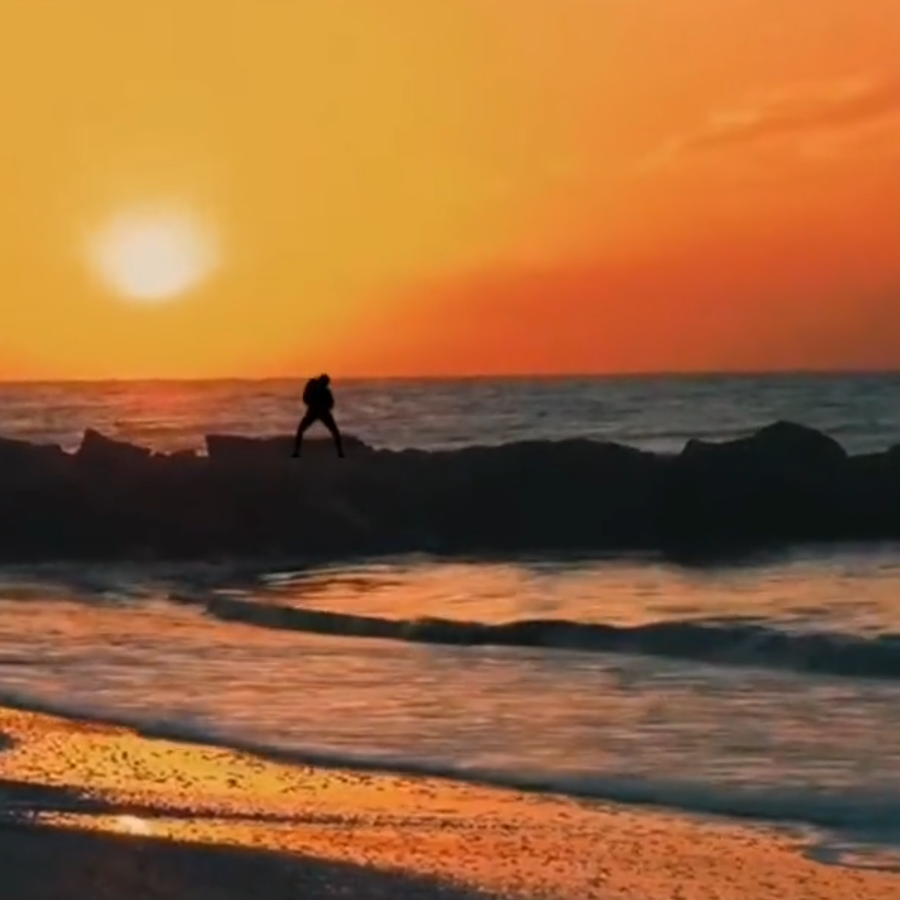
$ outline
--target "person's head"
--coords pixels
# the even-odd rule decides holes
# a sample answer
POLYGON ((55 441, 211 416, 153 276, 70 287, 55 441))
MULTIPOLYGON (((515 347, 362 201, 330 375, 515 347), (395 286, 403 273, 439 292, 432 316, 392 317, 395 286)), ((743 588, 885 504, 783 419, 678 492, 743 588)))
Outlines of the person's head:
POLYGON ((331 380, 329 374, 324 373, 319 376, 318 380, 321 384, 326 387, 330 385, 331 380))

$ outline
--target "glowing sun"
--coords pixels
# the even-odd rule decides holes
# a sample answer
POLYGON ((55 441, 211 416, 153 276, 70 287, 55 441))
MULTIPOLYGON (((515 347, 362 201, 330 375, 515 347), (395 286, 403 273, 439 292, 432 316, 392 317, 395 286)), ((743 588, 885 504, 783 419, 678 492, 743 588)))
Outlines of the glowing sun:
POLYGON ((93 267, 106 285, 125 298, 144 303, 159 303, 175 299, 198 285, 210 275, 218 264, 217 250, 210 230, 186 214, 135 215, 119 216, 108 222, 91 237, 89 250, 93 267))

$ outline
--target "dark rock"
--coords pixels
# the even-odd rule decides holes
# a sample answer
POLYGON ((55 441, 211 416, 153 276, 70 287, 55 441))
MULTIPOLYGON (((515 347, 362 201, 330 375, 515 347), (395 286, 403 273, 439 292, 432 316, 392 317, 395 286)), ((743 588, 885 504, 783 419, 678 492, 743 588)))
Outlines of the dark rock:
POLYGON ((53 459, 63 459, 66 455, 60 446, 54 445, 37 444, 17 439, 0 437, 0 466, 17 465, 26 462, 45 463, 53 459))
POLYGON ((33 498, 36 490, 46 490, 59 494, 60 487, 71 475, 72 459, 61 447, 54 445, 39 445, 17 440, 0 438, 0 529, 8 530, 18 528, 17 520, 11 510, 33 498))
POLYGON ((51 477, 69 462, 69 456, 57 445, 45 445, 35 444, 24 441, 0 437, 0 482, 23 481, 27 482, 32 475, 51 477))
MULTIPOLYGON (((248 465, 260 462, 270 463, 279 459, 290 459, 295 439, 291 436, 280 436, 259 438, 231 435, 213 435, 206 435, 207 456, 212 460, 228 464, 248 465)), ((324 453, 336 457, 336 452, 330 436, 326 438, 308 436, 304 439, 302 450, 305 459, 307 455, 317 457, 324 453)), ((370 447, 353 435, 345 435, 344 440, 345 453, 372 452, 370 447)))
POLYGON ((151 456, 151 449, 112 439, 92 429, 86 429, 82 441, 75 455, 78 461, 93 465, 113 468, 138 464, 149 460, 151 456))
POLYGON ((739 465, 760 471, 764 469, 771 473, 789 474, 808 473, 811 469, 820 472, 842 466, 848 457, 843 447, 831 437, 808 427, 793 423, 781 421, 765 427, 749 436, 731 441, 716 443, 693 440, 688 441, 681 455, 681 459, 712 466, 739 465))
POLYGON ((678 543, 717 540, 775 540, 828 537, 840 531, 851 467, 846 451, 836 440, 813 429, 790 422, 777 422, 746 437, 719 443, 689 441, 681 455, 674 460, 660 506, 660 520, 666 540, 678 543))
POLYGON ((160 456, 89 430, 76 454, 0 438, 0 560, 62 559, 259 557, 288 554, 298 557, 413 551, 499 553, 661 549, 689 559, 791 541, 900 537, 900 448, 850 458, 834 439, 803 426, 782 421, 741 439, 715 444, 691 441, 679 456, 661 456, 620 445, 586 440, 532 441, 448 451, 377 451, 348 436, 346 459, 338 459, 328 436, 307 439, 302 461, 291 461, 292 436, 259 439, 213 434, 207 440, 209 459, 189 451, 160 456))

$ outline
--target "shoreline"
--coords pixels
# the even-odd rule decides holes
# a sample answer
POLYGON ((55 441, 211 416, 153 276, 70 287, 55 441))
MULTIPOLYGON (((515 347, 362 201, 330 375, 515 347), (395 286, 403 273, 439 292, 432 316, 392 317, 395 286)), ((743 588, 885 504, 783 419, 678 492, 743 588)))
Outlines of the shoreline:
POLYGON ((287 765, 220 748, 143 737, 128 729, 0 707, 0 865, 8 879, 3 897, 9 900, 52 900, 75 895, 216 898, 313 896, 412 897, 466 900, 475 896, 653 900, 670 897, 736 900, 855 898, 885 900, 900 893, 900 858, 858 855, 858 849, 823 844, 814 837, 760 826, 478 786, 436 779, 287 765))

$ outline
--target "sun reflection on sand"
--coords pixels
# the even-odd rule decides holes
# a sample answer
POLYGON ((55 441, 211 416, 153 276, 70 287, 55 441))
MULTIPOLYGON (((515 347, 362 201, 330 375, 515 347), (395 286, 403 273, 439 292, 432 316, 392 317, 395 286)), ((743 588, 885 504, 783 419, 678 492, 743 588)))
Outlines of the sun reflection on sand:
POLYGON ((132 815, 121 815, 117 817, 116 822, 121 830, 128 833, 140 836, 146 836, 153 833, 153 828, 149 822, 132 815))

